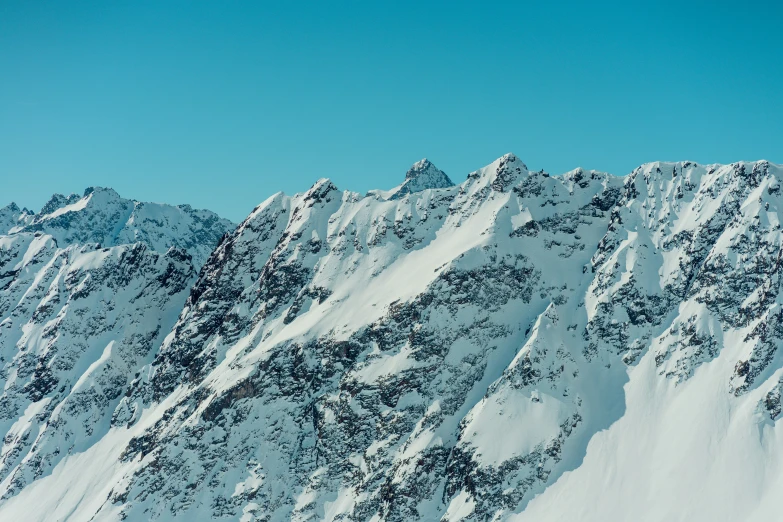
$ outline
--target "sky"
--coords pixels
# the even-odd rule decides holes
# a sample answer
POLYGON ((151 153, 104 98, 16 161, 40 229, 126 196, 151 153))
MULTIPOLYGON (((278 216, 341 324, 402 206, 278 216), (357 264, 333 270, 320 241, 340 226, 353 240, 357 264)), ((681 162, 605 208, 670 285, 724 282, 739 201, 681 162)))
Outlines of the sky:
POLYGON ((318 178, 328 177, 340 188, 359 192, 398 185, 411 164, 426 156, 455 181, 511 151, 533 169, 558 174, 579 166, 624 175, 644 162, 686 160, 708 163, 764 159, 783 164, 783 2, 493 2, 359 2, 119 1, 0 2, 0 207, 12 201, 37 211, 53 193, 82 193, 87 186, 109 186, 128 198, 208 208, 239 222, 259 203, 278 190, 291 194, 307 190, 318 178))

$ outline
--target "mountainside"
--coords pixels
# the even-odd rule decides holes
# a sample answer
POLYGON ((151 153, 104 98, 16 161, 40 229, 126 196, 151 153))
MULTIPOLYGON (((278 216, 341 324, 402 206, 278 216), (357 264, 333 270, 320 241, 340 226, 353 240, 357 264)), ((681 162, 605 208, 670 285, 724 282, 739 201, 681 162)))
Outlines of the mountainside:
POLYGON ((0 379, 0 430, 4 435, 0 458, 1 499, 8 499, 37 478, 48 475, 59 462, 90 447, 109 431, 112 412, 134 375, 149 360, 175 322, 202 263, 223 234, 234 228, 232 224, 207 211, 195 211, 187 207, 140 203, 120 198, 113 190, 88 188, 83 197, 54 195, 38 214, 10 205, 0 211, 0 223, 5 228, 0 236, 0 379))
POLYGON ((0 333, 1 381, 0 519, 18 520, 469 521, 532 520, 773 520, 779 514, 777 495, 783 485, 781 411, 783 383, 780 208, 782 167, 765 161, 705 166, 689 162, 644 164, 624 178, 578 169, 559 176, 531 171, 510 153, 455 184, 426 159, 412 166, 401 185, 389 191, 343 192, 323 178, 301 195, 276 194, 257 207, 236 229, 207 211, 130 202, 105 189, 88 190, 83 197, 55 196, 39 215, 8 206, 0 214, 0 333))

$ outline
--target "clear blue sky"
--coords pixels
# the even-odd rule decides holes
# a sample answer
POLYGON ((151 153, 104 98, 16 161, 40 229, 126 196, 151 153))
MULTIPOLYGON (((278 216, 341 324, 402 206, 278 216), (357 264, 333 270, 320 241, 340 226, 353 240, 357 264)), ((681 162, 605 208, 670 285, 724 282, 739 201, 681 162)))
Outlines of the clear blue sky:
POLYGON ((660 159, 723 162, 762 158, 783 164, 783 2, 494 2, 372 2, 106 1, 94 2, 0 2, 0 206, 12 201, 38 210, 53 192, 76 193, 91 185, 112 186, 125 197, 206 207, 237 221, 273 192, 303 192, 319 177, 330 177, 340 188, 360 191, 397 185, 411 163, 426 156, 457 181, 506 152, 515 152, 529 167, 558 173, 580 166, 624 174, 643 162, 660 159))

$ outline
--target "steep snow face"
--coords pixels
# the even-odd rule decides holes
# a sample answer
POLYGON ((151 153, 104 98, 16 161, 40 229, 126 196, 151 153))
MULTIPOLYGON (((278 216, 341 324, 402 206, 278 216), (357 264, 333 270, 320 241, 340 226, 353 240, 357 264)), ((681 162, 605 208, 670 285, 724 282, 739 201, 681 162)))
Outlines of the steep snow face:
POLYGON ((38 477, 47 475, 65 456, 85 450, 106 433, 114 410, 131 379, 152 356, 177 318, 201 265, 193 264, 212 249, 231 224, 206 211, 139 203, 121 199, 113 190, 88 190, 83 197, 55 195, 37 216, 11 204, 0 215, 12 217, 4 223, 7 233, 0 238, 0 430, 4 435, 0 455, 0 488, 4 499, 12 496, 38 477))
MULTIPOLYGON (((21 286, 35 306, 19 316, 68 321, 70 309, 126 314, 105 333, 81 339, 77 325, 48 337, 34 319, 9 329, 4 362, 36 354, 38 363, 7 363, 7 417, 0 518, 91 520, 474 520, 769 520, 777 514, 776 495, 783 482, 780 427, 783 375, 779 216, 781 167, 765 162, 702 166, 688 162, 645 164, 623 179, 580 168, 558 177, 531 170, 509 153, 454 185, 427 161, 416 163, 398 190, 361 195, 340 190, 323 178, 304 194, 271 196, 218 244, 197 276, 177 317, 172 312, 190 275, 174 276, 175 289, 154 286, 138 293, 138 283, 111 282, 130 246, 68 250, 56 259, 54 237, 27 233, 4 237, 8 267, 52 258, 46 277, 33 270, 9 276, 39 281, 21 286), (53 342, 91 354, 62 370, 53 342), (150 340, 134 353, 135 334, 150 340), (118 267, 95 275, 101 266, 118 267)), ((53 220, 88 209, 92 200, 60 198, 47 209, 53 220)), ((170 252, 145 263, 180 274, 170 252)))

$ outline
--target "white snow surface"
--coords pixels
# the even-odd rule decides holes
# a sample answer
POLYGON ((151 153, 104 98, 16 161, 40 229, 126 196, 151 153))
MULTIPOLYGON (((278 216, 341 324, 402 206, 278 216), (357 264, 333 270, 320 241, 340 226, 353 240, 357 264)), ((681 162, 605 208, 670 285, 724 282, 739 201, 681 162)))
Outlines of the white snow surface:
POLYGON ((623 178, 580 168, 558 176, 531 170, 509 153, 455 184, 426 159, 413 166, 400 187, 361 196, 320 179, 305 194, 271 196, 225 238, 218 218, 188 208, 127 202, 108 189, 91 189, 82 197, 57 196, 36 216, 9 205, 0 214, 0 348, 0 427, 5 435, 0 452, 0 520, 139 521, 153 520, 344 521, 778 520, 780 516, 783 366, 783 297, 781 293, 781 166, 764 161, 716 165, 656 162, 643 165, 623 178))

